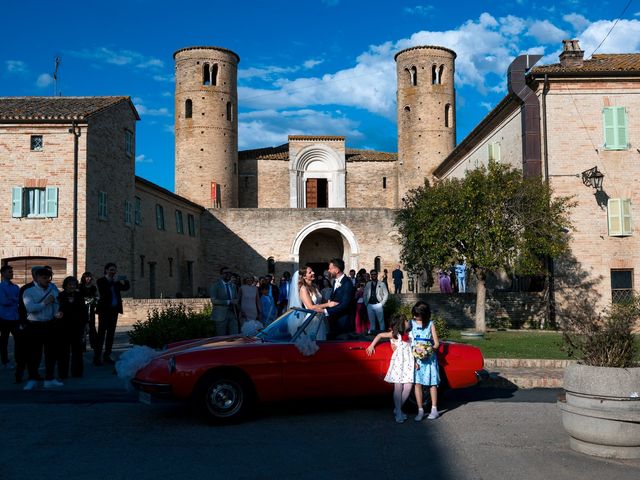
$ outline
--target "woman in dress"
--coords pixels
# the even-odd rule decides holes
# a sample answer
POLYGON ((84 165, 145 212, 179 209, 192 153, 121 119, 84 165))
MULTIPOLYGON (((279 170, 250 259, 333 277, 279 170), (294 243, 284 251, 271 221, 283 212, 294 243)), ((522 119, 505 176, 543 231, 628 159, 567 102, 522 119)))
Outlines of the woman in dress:
POLYGON ((240 320, 242 325, 246 321, 255 320, 259 320, 260 306, 260 302, 258 288, 256 287, 252 276, 245 276, 244 283, 240 288, 239 292, 240 320))
MULTIPOLYGON (((322 313, 325 308, 335 306, 338 302, 330 301, 322 304, 323 299, 314 282, 315 278, 315 274, 313 270, 310 266, 305 266, 295 273, 291 283, 297 287, 293 289, 288 308, 295 307, 303 308, 322 313)), ((326 318, 323 318, 321 324, 315 337, 316 340, 325 340, 327 332, 326 318)), ((297 330, 300 325, 290 325, 290 331, 292 331, 292 336, 297 330)))
POLYGON ((93 282, 93 275, 89 272, 84 272, 82 275, 79 287, 80 292, 84 298, 84 302, 87 315, 88 332, 91 349, 95 351, 97 340, 97 334, 95 318, 96 318, 96 312, 95 308, 97 303, 98 295, 96 286, 93 282))

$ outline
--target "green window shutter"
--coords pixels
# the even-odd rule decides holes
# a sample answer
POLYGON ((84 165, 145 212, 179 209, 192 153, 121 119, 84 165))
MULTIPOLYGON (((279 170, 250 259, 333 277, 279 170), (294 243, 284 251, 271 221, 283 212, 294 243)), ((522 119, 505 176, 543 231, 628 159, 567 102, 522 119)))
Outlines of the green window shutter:
POLYGON ((494 144, 490 144, 492 143, 488 144, 488 159, 489 161, 493 161, 494 159, 494 144))
POLYGON ((23 197, 23 191, 21 187, 12 187, 12 217, 18 218, 23 216, 22 201, 23 197))
POLYGON ((58 217, 58 187, 46 187, 46 217, 58 217))
POLYGON ((500 143, 496 142, 494 143, 493 144, 493 151, 494 161, 499 162, 501 161, 501 156, 500 143))
POLYGON ((610 236, 621 236, 622 234, 621 202, 621 200, 612 198, 608 200, 608 205, 607 209, 608 213, 608 227, 610 236))
POLYGON ((627 128, 626 111, 624 107, 605 107, 603 111, 604 145, 605 149, 614 150, 624 150, 628 148, 628 137, 627 128))
POLYGON ((622 235, 628 236, 632 235, 631 209, 631 199, 621 199, 621 217, 622 235))
POLYGON ((616 123, 617 145, 619 149, 627 149, 628 147, 627 120, 626 122, 626 111, 624 107, 616 107, 616 123))

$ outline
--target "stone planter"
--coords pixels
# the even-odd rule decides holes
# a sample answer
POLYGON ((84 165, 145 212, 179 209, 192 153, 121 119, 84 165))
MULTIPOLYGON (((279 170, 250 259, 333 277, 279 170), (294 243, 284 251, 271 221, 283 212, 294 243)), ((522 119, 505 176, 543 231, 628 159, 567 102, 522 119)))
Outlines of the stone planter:
POLYGON ((564 374, 564 388, 566 392, 566 401, 558 402, 562 412, 562 424, 570 436, 570 445, 572 449, 590 455, 621 459, 640 458, 640 392, 640 368, 619 368, 593 367, 580 364, 571 364, 566 367, 564 374))

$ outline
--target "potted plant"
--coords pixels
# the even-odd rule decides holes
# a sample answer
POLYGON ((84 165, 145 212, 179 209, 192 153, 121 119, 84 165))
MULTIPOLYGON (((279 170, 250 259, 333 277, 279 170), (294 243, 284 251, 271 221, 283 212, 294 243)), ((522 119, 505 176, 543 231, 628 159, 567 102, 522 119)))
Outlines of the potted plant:
POLYGON ((582 309, 582 313, 575 312, 564 317, 563 341, 570 355, 578 359, 577 363, 567 366, 564 373, 565 400, 559 402, 564 427, 570 435, 570 445, 573 450, 592 455, 614 458, 640 458, 640 368, 636 362, 636 346, 634 340, 633 329, 640 316, 640 298, 634 297, 624 303, 613 305, 599 316, 582 309))

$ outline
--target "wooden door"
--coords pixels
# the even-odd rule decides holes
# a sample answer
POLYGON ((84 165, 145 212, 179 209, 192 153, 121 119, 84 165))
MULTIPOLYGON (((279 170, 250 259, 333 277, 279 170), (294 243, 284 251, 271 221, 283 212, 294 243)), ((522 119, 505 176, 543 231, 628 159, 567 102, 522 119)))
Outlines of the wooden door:
POLYGON ((318 208, 318 179, 307 179, 306 184, 306 208, 318 208))

